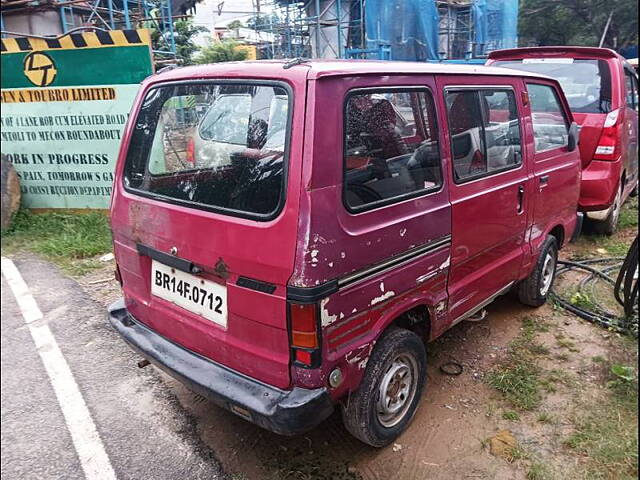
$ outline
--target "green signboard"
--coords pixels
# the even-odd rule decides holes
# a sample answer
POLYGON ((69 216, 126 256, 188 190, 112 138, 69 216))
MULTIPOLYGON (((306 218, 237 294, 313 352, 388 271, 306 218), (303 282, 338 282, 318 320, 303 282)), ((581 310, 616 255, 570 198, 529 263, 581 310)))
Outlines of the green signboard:
POLYGON ((2 38, 1 71, 1 88, 2 111, 0 121, 1 151, 2 159, 13 163, 21 181, 23 206, 28 208, 103 209, 108 207, 116 158, 124 125, 141 81, 152 73, 149 33, 145 30, 75 33, 56 39, 2 38))

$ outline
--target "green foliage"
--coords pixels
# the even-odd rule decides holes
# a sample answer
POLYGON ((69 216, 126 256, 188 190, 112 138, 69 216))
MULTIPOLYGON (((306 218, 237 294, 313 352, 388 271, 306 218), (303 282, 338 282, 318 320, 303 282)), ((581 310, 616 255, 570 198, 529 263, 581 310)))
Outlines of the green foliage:
POLYGON ((235 48, 240 45, 236 42, 230 41, 215 42, 211 45, 202 49, 199 55, 194 59, 196 63, 200 64, 215 63, 233 61, 241 61, 246 60, 248 53, 244 50, 235 48))
POLYGON ((525 46, 531 43, 542 45, 579 45, 598 46, 602 34, 609 16, 613 12, 611 23, 603 46, 611 48, 621 48, 631 44, 638 43, 638 5, 637 0, 576 0, 567 1, 547 0, 522 0, 520 7, 519 24, 519 33, 521 45, 525 46))
POLYGON ((232 30, 233 30, 244 27, 244 24, 239 20, 234 20, 227 25, 227 29, 232 30))
POLYGON ((200 48, 193 43, 193 38, 199 33, 207 31, 206 27, 199 26, 195 26, 190 19, 185 20, 179 20, 174 23, 174 37, 176 45, 176 50, 177 58, 180 59, 183 65, 188 65, 193 63, 192 58, 193 54, 197 52, 200 48))
POLYGON ((502 418, 506 420, 512 421, 516 421, 520 420, 520 417, 518 413, 514 411, 506 411, 502 414, 502 418))
POLYGON ((103 212, 95 212, 80 214, 46 213, 35 214, 23 209, 17 215, 9 230, 2 233, 2 250, 9 252, 24 249, 40 254, 57 263, 72 273, 81 273, 96 266, 91 257, 111 251, 112 245, 108 218, 103 212))
POLYGON ((268 30, 271 25, 275 25, 281 22, 280 18, 274 13, 269 14, 263 14, 252 17, 247 20, 247 27, 256 30, 264 29, 268 30))
MULTIPOLYGON (((194 43, 193 38, 199 33, 208 31, 205 27, 194 25, 191 19, 176 20, 173 25, 174 33, 174 39, 176 47, 176 57, 179 63, 183 65, 189 65, 193 63, 192 57, 200 48, 194 43)), ((151 29, 151 36, 153 49, 161 51, 170 51, 171 47, 168 32, 161 32, 157 27, 157 22, 149 22, 147 27, 151 29)))
POLYGON ((615 364, 611 366, 611 372, 618 380, 622 380, 624 382, 632 382, 635 377, 633 367, 624 365, 615 364))

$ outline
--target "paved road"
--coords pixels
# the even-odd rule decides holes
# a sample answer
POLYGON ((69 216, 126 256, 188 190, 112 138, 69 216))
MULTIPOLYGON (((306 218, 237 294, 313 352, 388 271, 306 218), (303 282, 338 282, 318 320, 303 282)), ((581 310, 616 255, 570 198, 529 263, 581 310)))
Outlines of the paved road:
POLYGON ((14 262, 42 314, 42 318, 27 325, 22 310, 3 273, 1 307, 1 479, 109 479, 221 479, 226 478, 213 452, 199 439, 195 421, 181 406, 158 372, 151 368, 140 370, 135 366, 138 359, 114 332, 104 317, 104 308, 90 299, 80 287, 48 264, 31 257, 26 257, 14 262), (41 343, 39 351, 34 342, 43 330, 52 334, 54 341, 41 343), (101 471, 87 475, 87 465, 98 465, 101 471), (55 345, 59 347, 68 369, 60 361, 55 345))

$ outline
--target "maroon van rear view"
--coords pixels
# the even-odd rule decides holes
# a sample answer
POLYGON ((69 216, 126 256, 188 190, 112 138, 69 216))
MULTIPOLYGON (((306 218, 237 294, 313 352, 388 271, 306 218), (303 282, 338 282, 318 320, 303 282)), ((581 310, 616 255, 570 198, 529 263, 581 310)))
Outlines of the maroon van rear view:
POLYGON ((555 275, 558 250, 579 233, 582 216, 577 211, 581 172, 577 126, 557 80, 511 69, 365 61, 259 61, 179 68, 153 76, 144 81, 123 135, 111 205, 114 250, 124 298, 109 308, 109 320, 125 341, 144 358, 235 415, 280 434, 297 434, 315 427, 339 407, 348 430, 365 443, 379 447, 390 443, 410 424, 426 386, 426 344, 462 320, 481 318, 487 305, 509 291, 523 303, 535 308, 545 303, 555 275))
POLYGON ((615 231, 621 206, 629 195, 637 195, 638 183, 638 79, 636 71, 624 58, 612 50, 603 48, 554 46, 523 48, 495 51, 489 54, 488 65, 510 68, 547 75, 558 80, 561 84, 577 123, 581 126, 580 145, 583 171, 579 207, 593 222, 596 229, 602 233, 611 234, 615 231))

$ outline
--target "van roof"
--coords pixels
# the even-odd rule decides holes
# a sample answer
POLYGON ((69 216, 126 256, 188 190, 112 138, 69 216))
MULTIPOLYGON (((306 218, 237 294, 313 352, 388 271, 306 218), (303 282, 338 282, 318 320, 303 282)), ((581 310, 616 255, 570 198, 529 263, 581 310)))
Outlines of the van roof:
POLYGON ((152 76, 152 82, 183 80, 197 78, 224 77, 277 78, 305 77, 309 79, 315 79, 332 76, 347 76, 361 74, 436 74, 459 75, 483 75, 520 77, 549 78, 543 75, 517 70, 479 65, 468 65, 437 63, 392 61, 360 60, 326 60, 302 60, 287 69, 284 68, 290 60, 262 60, 199 65, 172 69, 152 76))
POLYGON ((564 56, 577 55, 582 57, 603 58, 615 58, 624 59, 617 53, 613 49, 593 47, 569 46, 543 46, 541 47, 528 47, 509 49, 498 50, 490 52, 488 58, 492 60, 505 59, 518 59, 526 57, 547 56, 553 57, 558 56, 564 56))

